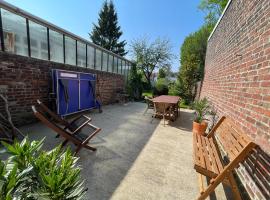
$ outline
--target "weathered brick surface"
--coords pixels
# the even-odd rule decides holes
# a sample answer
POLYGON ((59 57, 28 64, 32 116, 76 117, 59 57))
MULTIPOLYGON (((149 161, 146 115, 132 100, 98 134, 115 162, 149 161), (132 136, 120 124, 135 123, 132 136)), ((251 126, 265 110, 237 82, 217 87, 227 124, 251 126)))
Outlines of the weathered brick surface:
MULTIPOLYGON (((40 99, 46 103, 48 103, 48 98, 51 91, 51 69, 63 69, 67 70, 85 72, 97 74, 98 79, 97 86, 97 90, 100 91, 101 99, 103 104, 113 103, 115 100, 115 92, 124 89, 125 83, 124 78, 122 75, 88 69, 52 62, 5 53, 0 51, 0 90, 7 92, 8 99, 10 103, 10 109, 14 122, 20 125, 31 122, 35 119, 31 110, 31 105, 35 104, 36 99, 40 99)), ((3 103, 0 103, 0 111, 3 111, 3 103)))
MULTIPOLYGON (((234 119, 235 123, 255 141, 269 156, 270 152, 270 0, 233 0, 226 11, 216 30, 208 42, 205 66, 205 75, 200 95, 200 97, 207 97, 218 109, 219 115, 224 115, 229 116, 234 119)), ((260 199, 262 195, 256 189, 256 185, 248 175, 243 172, 246 170, 240 170, 242 174, 241 177, 252 199, 260 199)))

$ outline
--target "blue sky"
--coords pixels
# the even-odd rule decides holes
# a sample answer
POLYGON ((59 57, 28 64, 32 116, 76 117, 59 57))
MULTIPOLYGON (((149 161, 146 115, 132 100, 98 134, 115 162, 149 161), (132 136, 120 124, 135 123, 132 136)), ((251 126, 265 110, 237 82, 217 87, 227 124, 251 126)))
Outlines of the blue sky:
MULTIPOLYGON (((172 67, 173 71, 178 71, 179 67, 179 55, 180 47, 184 39, 188 34, 197 30, 203 23, 203 13, 197 9, 200 0, 190 0, 186 1, 180 0, 114 0, 118 15, 120 25, 123 32, 122 39, 125 39, 129 45, 132 40, 146 35, 147 36, 153 39, 159 37, 167 37, 171 42, 173 48, 173 52, 176 56, 173 62, 172 67)), ((99 11, 102 6, 103 0, 6 0, 10 3, 21 8, 56 25, 84 38, 89 39, 88 33, 92 30, 92 24, 97 22, 99 11)), ((128 44, 126 48, 130 48, 128 44)))

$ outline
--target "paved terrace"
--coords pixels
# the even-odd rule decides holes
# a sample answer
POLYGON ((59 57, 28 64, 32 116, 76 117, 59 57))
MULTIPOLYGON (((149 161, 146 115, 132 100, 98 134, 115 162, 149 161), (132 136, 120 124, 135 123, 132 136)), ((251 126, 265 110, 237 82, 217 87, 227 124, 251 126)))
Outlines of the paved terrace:
MULTIPOLYGON (((85 199, 92 199, 101 200, 105 199, 124 200, 164 200, 179 199, 188 200, 195 199, 199 193, 197 175, 193 169, 192 146, 192 136, 191 129, 193 114, 190 110, 181 110, 181 114, 177 121, 169 123, 164 127, 159 119, 154 119, 151 124, 151 111, 143 115, 146 105, 142 103, 130 103, 123 105, 111 105, 103 107, 103 113, 91 112, 89 115, 93 118, 92 123, 102 128, 102 130, 96 138, 91 142, 93 146, 97 147, 97 152, 92 152, 83 148, 78 155, 80 157, 79 164, 83 167, 82 176, 85 181, 88 191, 85 199)), ((40 123, 21 128, 24 132, 29 134, 30 138, 35 139, 40 139, 46 135, 45 148, 49 150, 64 140, 55 138, 55 133, 40 123)), ((218 196, 213 195, 210 199, 231 199, 230 197, 225 198, 223 186, 221 185, 216 193, 218 196)))

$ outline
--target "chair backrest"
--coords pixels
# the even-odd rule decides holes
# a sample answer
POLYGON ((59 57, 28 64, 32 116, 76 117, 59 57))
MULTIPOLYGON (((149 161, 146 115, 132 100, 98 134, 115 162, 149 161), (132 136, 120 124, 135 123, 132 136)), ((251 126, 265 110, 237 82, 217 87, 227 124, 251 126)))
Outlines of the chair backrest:
POLYGON ((55 123, 55 122, 49 120, 44 113, 42 113, 39 109, 34 106, 32 106, 32 110, 33 110, 35 116, 42 122, 47 126, 56 132, 63 137, 67 139, 71 140, 76 144, 81 144, 81 141, 75 137, 73 135, 63 128, 55 123))
POLYGON ((155 112, 159 112, 162 113, 166 112, 166 110, 171 106, 169 104, 165 103, 158 102, 154 102, 154 106, 155 112))
POLYGON ((216 138, 222 146, 223 150, 227 153, 228 158, 231 160, 235 159, 244 149, 246 147, 251 143, 253 143, 248 136, 235 126, 231 119, 230 119, 226 117, 220 124, 215 131, 215 136, 216 138))
POLYGON ((61 125, 67 126, 69 125, 68 122, 63 119, 58 115, 52 111, 43 103, 38 99, 37 98, 37 103, 41 109, 58 123, 63 124, 61 125))
POLYGON ((154 104, 152 100, 152 98, 150 98, 146 96, 145 95, 145 100, 149 108, 154 108, 154 104))

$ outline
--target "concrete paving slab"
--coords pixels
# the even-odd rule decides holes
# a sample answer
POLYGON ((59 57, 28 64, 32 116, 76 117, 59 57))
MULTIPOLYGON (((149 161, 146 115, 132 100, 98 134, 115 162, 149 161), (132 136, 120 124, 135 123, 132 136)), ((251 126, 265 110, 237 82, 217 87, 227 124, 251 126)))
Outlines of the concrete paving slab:
MULTIPOLYGON (((192 147, 192 133, 191 135, 193 114, 191 110, 182 110, 179 118, 174 122, 166 122, 166 126, 158 119, 152 119, 150 110, 144 115, 143 113, 146 107, 145 103, 128 103, 123 105, 114 105, 104 106, 103 113, 91 112, 87 114, 93 119, 92 123, 102 128, 102 130, 93 141, 90 142, 92 146, 97 147, 97 152, 92 152, 83 148, 79 154, 79 163, 82 167, 82 176, 88 189, 85 199, 108 200, 106 199, 121 200, 126 200, 130 199, 135 200, 147 200, 156 199, 165 200, 184 199, 182 200, 196 199, 199 193, 198 188, 197 176, 193 168, 192 147)), ((35 123, 21 128, 24 132, 29 134, 30 139, 39 139, 46 136, 44 148, 48 149, 52 148, 64 140, 55 138, 55 133, 40 123, 35 123)), ((210 199, 227 199, 221 184, 216 193, 217 196, 213 195, 210 199)), ((73 150, 75 146, 70 145, 73 150)))

